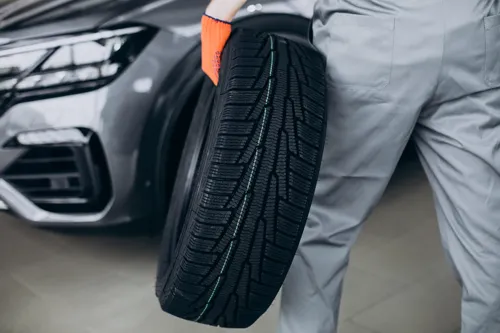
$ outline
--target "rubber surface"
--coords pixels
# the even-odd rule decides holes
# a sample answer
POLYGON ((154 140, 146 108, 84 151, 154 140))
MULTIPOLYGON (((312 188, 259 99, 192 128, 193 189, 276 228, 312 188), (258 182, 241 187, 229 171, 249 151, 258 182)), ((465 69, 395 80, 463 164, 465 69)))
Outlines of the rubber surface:
POLYGON ((222 68, 209 126, 194 181, 194 187, 187 199, 187 210, 181 214, 179 209, 167 217, 167 223, 182 223, 182 231, 173 238, 169 227, 165 228, 158 268, 156 294, 164 311, 181 318, 210 325, 232 328, 245 328, 251 326, 269 307, 279 291, 294 257, 308 214, 314 192, 322 154, 325 132, 325 109, 326 99, 325 62, 322 56, 309 45, 290 41, 278 36, 253 32, 248 30, 235 30, 225 48, 222 57, 222 68))

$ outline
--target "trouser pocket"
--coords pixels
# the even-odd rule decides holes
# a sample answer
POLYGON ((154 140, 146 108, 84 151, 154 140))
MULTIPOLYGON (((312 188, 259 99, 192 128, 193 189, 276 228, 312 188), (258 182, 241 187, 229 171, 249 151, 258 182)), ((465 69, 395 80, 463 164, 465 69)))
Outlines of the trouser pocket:
POLYGON ((329 32, 329 40, 326 44, 326 52, 328 66, 331 76, 332 84, 338 86, 347 86, 355 88, 362 88, 381 89, 388 85, 391 78, 394 44, 395 19, 340 13, 335 13, 327 24, 329 32))
POLYGON ((496 87, 500 86, 500 15, 496 15, 492 16, 484 17, 485 33, 485 80, 487 84, 491 87, 496 87))

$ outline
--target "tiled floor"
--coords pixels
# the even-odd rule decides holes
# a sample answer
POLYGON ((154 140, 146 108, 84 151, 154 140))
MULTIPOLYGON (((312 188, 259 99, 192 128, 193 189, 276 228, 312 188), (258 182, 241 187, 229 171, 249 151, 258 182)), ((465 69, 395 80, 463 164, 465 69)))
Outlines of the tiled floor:
MULTIPOLYGON (((154 296, 153 289, 156 253, 158 242, 125 229, 74 231, 51 231, 35 229, 9 216, 0 215, 0 333, 196 333, 226 333, 230 331, 207 327, 182 321, 162 313, 154 296)), ((457 333, 459 326, 459 290, 443 257, 429 187, 418 165, 410 161, 401 165, 381 203, 368 222, 353 252, 346 282, 342 307, 340 333, 457 333)), ((278 308, 274 306, 257 324, 245 332, 275 332, 278 308)))

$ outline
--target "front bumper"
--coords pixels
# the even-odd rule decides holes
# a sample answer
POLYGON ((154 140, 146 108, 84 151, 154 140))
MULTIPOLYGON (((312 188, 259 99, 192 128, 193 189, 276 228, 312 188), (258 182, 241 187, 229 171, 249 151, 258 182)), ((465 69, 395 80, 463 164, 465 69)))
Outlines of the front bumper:
MULTIPOLYGON (((110 224, 123 223, 143 216, 147 211, 143 200, 136 196, 137 191, 136 176, 137 153, 141 133, 139 129, 127 132, 122 129, 128 125, 117 126, 119 122, 107 120, 112 114, 121 120, 127 109, 118 108, 122 103, 111 103, 114 99, 109 97, 110 86, 101 90, 82 94, 19 104, 10 109, 0 120, 0 200, 4 202, 10 211, 24 219, 36 224, 110 224), (48 130, 54 132, 67 129, 84 130, 95 140, 101 153, 100 157, 96 157, 96 147, 88 148, 90 143, 66 142, 47 142, 43 144, 12 144, 23 133, 43 133, 48 130), (96 186, 106 189, 108 193, 97 203, 90 202, 97 193, 88 193, 96 190, 96 186), (68 152, 63 154, 53 152, 63 149, 68 152), (100 177, 95 176, 96 168, 99 173, 100 177), (70 151, 74 151, 75 155, 69 155, 70 151)), ((127 101, 127 93, 120 97, 132 106, 139 101, 144 105, 151 105, 153 98, 148 94, 134 96, 127 101)), ((141 124, 147 116, 145 112, 137 114, 123 123, 132 123, 141 124)))
POLYGON ((19 216, 34 223, 43 224, 49 223, 52 224, 62 224, 75 223, 79 224, 84 223, 88 223, 92 224, 105 222, 105 218, 109 211, 109 206, 104 210, 97 213, 83 214, 66 214, 49 212, 37 206, 19 191, 3 179, 0 179, 0 197, 4 200, 0 202, 4 205, 2 208, 11 210, 19 216))

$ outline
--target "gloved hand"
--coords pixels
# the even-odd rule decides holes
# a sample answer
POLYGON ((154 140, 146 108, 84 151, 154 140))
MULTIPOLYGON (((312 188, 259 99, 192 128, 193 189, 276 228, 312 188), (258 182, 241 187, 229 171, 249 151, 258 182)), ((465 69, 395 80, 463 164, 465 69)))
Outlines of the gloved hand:
POLYGON ((202 59, 202 69, 206 75, 210 78, 216 86, 219 80, 219 75, 221 54, 228 39, 231 33, 231 21, 239 10, 247 0, 212 0, 201 20, 201 37, 202 59))
POLYGON ((202 52, 202 70, 212 81, 216 86, 218 84, 221 54, 226 43, 231 33, 231 23, 213 18, 205 14, 202 18, 201 44, 202 52))

